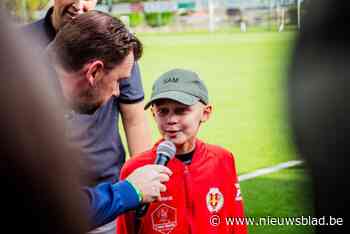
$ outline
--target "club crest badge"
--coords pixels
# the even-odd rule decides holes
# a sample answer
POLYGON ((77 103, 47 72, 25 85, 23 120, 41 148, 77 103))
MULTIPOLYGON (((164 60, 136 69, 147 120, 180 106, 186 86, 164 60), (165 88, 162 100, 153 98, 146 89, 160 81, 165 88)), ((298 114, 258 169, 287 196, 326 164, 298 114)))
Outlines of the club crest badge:
POLYGON ((223 207, 224 201, 224 197, 220 190, 217 188, 210 188, 210 189, 206 196, 206 202, 209 212, 214 213, 212 212, 217 212, 223 207))

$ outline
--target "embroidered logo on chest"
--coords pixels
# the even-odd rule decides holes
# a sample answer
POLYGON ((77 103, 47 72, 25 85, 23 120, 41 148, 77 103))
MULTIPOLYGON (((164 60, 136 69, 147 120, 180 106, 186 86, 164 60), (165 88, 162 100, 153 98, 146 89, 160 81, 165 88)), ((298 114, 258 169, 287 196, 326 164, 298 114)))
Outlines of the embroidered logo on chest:
POLYGON ((153 229, 154 230, 163 234, 169 234, 177 225, 177 209, 168 205, 164 204, 161 204, 153 211, 151 215, 152 219, 152 223, 153 229))
POLYGON ((209 212, 214 213, 212 212, 217 212, 223 207, 224 201, 224 197, 220 190, 217 188, 210 188, 210 189, 206 196, 206 202, 209 212))

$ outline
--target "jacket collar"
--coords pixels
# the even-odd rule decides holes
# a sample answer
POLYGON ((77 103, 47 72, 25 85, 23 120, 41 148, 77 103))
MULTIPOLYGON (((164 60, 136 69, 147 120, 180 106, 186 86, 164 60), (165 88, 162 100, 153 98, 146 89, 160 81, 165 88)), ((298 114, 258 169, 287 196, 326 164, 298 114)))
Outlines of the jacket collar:
MULTIPOLYGON (((189 165, 190 167, 193 165, 199 164, 206 160, 207 156, 207 148, 205 143, 197 138, 195 140, 195 152, 194 152, 191 164, 189 165)), ((159 145, 165 139, 161 138, 163 139, 158 140, 154 146, 153 146, 152 150, 156 156, 158 144, 159 145)), ((175 158, 170 161, 170 162, 174 161, 179 162, 182 164, 183 164, 181 161, 175 158)))

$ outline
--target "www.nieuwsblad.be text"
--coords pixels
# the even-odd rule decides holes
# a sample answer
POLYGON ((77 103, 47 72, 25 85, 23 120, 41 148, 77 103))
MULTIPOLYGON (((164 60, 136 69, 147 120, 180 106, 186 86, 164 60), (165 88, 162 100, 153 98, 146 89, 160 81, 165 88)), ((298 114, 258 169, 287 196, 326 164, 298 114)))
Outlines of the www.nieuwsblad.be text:
POLYGON ((278 226, 290 225, 301 226, 339 226, 344 225, 344 219, 341 217, 324 216, 322 217, 302 216, 298 217, 273 217, 269 216, 265 217, 221 217, 218 215, 212 215, 209 221, 210 225, 215 226, 224 225, 228 226, 241 225, 246 225, 263 226, 267 225, 278 226))

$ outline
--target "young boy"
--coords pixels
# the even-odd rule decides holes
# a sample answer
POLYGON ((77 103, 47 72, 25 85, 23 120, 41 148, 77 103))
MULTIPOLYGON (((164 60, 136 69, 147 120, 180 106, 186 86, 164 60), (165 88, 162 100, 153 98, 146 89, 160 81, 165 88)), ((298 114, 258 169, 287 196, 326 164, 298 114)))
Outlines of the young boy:
MULTIPOLYGON (((163 138, 172 141, 176 147, 176 155, 167 165, 174 173, 166 185, 167 190, 161 193, 161 198, 156 202, 151 203, 145 215, 138 220, 135 216, 135 212, 130 212, 119 217, 117 221, 117 233, 124 234, 140 233, 145 234, 203 234, 217 233, 221 234, 232 233, 247 233, 246 225, 239 222, 232 225, 226 223, 226 218, 235 217, 244 217, 244 210, 235 168, 234 157, 230 152, 220 147, 204 143, 196 137, 201 125, 208 120, 212 111, 212 107, 209 102, 207 89, 196 73, 187 70, 175 69, 162 75, 154 84, 150 101, 146 104, 145 109, 151 106, 152 113, 163 138)), ((156 149, 161 140, 150 150, 127 161, 121 172, 121 179, 125 179, 132 171, 141 166, 154 163, 156 156, 156 149)))

